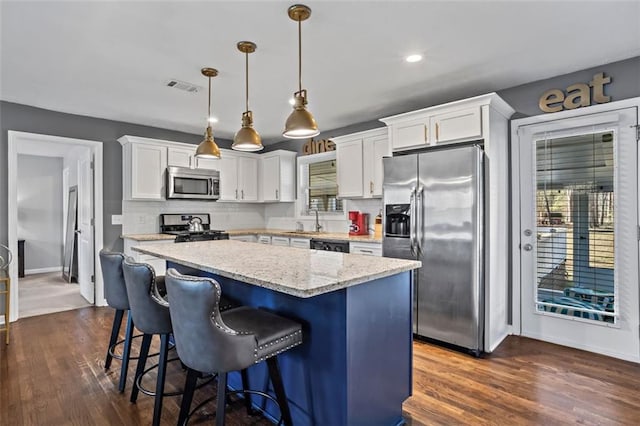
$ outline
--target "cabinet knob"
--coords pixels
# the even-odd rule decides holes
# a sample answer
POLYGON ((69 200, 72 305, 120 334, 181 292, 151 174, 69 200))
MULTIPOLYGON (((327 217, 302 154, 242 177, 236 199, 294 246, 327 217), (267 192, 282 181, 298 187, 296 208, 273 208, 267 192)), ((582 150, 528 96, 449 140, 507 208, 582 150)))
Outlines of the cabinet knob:
POLYGON ((241 198, 244 199, 244 192, 245 191, 241 190, 241 198))
POLYGON ((279 198, 279 192, 277 188, 275 191, 275 197, 277 201, 279 198))
POLYGON ((424 126, 424 141, 425 143, 428 142, 428 128, 425 124, 424 126))
POLYGON ((374 185, 373 181, 370 181, 370 194, 373 194, 374 190, 373 189, 374 185))
POLYGON ((235 199, 238 199, 238 191, 236 188, 235 193, 235 199))
POLYGON ((435 134, 436 132, 436 142, 440 141, 439 140, 439 123, 436 123, 435 134))

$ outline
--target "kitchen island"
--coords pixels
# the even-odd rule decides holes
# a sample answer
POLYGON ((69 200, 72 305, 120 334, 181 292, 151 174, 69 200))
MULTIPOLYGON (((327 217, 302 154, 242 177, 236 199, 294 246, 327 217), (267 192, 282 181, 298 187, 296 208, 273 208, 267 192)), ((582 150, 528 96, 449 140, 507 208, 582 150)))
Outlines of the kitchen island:
MULTIPOLYGON (((299 321, 303 326, 303 344, 278 356, 294 425, 394 425, 402 423, 402 402, 411 395, 412 377, 411 270, 420 267, 420 262, 331 252, 270 246, 226 240, 173 244, 147 245, 133 249, 167 260, 167 265, 187 274, 213 277, 219 282, 225 295, 247 305, 262 308, 299 321)), ((266 366, 260 364, 249 368, 250 387, 264 390, 268 385, 266 366)), ((255 399, 255 404, 270 417, 278 418, 278 409, 255 399)), ((230 387, 240 388, 240 377, 229 375, 230 387)))

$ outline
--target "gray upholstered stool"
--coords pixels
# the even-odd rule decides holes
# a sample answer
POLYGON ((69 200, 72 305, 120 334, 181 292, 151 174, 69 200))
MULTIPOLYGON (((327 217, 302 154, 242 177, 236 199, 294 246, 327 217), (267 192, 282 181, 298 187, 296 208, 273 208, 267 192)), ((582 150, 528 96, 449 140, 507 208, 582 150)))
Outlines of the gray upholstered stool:
POLYGON ((153 269, 149 264, 138 263, 127 257, 123 264, 123 270, 130 307, 130 311, 137 328, 143 333, 143 337, 140 352, 134 383, 130 400, 136 402, 140 386, 140 379, 144 372, 152 336, 156 334, 160 336, 160 347, 156 387, 154 395, 155 400, 154 404, 153 425, 160 425, 165 378, 169 347, 169 336, 172 331, 172 325, 167 302, 162 298, 163 277, 156 277, 153 269))
POLYGON ((129 302, 127 294, 122 265, 125 257, 122 253, 112 252, 103 249, 99 253, 104 285, 104 289, 105 295, 108 305, 115 309, 114 319, 105 362, 105 369, 109 369, 113 358, 122 360, 121 370, 119 382, 119 391, 123 392, 125 388, 129 360, 131 359, 130 354, 134 328, 131 314, 129 310, 129 302), (127 315, 127 322, 124 340, 117 341, 123 317, 126 311, 127 315), (115 355, 115 347, 120 344, 124 344, 121 356, 115 355))
MULTIPOLYGON (((181 360, 188 368, 187 378, 178 423, 182 424, 187 420, 198 372, 218 373, 218 387, 216 421, 217 426, 224 425, 227 373, 231 371, 243 370, 256 363, 266 361, 281 415, 281 419, 287 426, 292 424, 289 408, 277 361, 277 355, 302 343, 302 329, 299 323, 273 314, 263 310, 246 307, 241 307, 221 312, 219 308, 221 293, 220 285, 212 278, 183 276, 174 269, 169 269, 165 278, 168 295, 171 301, 170 310, 177 352, 181 360)), ((264 393, 243 389, 237 393, 243 393, 248 400, 247 393, 264 393)))

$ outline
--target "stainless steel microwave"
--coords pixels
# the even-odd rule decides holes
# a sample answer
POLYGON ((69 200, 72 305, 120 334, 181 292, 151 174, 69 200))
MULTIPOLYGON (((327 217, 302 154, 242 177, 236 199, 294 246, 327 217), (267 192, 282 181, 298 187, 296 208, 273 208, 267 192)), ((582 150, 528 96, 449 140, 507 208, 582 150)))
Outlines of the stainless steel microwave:
POLYGON ((167 199, 184 199, 219 200, 220 184, 219 178, 221 174, 216 170, 198 169, 194 169, 171 166, 167 168, 167 183, 166 187, 167 191, 167 199))

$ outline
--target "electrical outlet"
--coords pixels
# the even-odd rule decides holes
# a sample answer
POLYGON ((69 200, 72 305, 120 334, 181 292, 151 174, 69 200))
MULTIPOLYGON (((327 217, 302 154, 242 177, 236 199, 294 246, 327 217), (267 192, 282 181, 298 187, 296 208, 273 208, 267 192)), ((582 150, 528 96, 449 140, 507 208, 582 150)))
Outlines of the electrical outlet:
POLYGON ((112 215, 111 218, 111 224, 114 225, 122 225, 122 215, 112 215))

